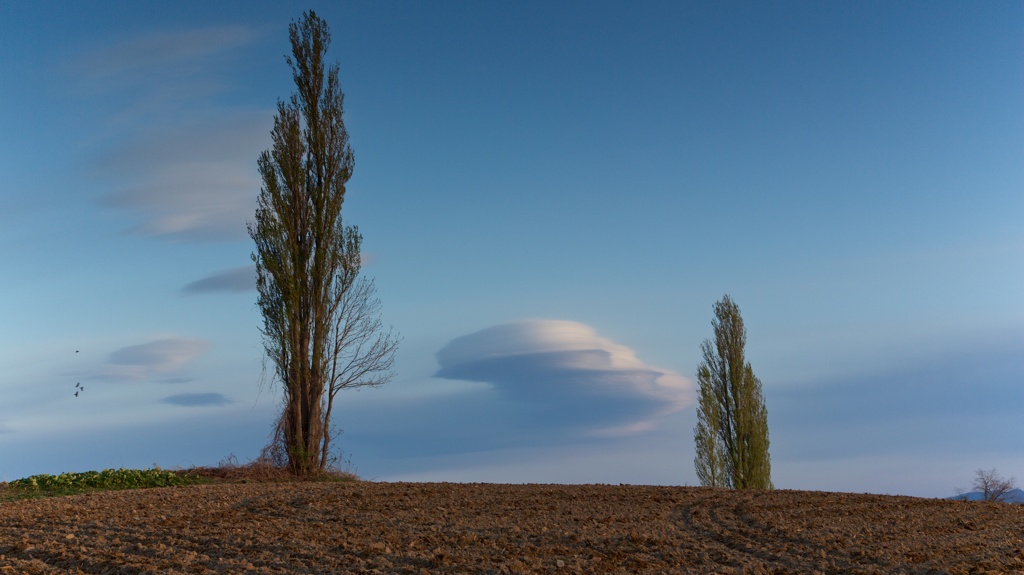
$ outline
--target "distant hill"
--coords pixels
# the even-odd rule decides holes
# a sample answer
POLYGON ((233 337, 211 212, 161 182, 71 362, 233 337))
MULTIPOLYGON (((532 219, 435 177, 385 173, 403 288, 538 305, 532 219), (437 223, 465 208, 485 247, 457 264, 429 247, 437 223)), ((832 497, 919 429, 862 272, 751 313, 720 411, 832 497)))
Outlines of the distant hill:
MULTIPOLYGON (((1024 490, 1018 488, 1009 491, 1003 499, 1004 502, 1013 503, 1024 504, 1024 490)), ((983 494, 980 492, 970 492, 950 497, 946 499, 976 501, 983 500, 983 494)))

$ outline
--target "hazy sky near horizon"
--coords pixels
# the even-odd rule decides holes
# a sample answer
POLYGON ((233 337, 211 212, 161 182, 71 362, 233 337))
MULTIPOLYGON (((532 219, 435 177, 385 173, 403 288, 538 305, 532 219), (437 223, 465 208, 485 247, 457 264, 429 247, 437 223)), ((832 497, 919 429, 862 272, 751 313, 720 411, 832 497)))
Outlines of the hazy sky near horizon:
POLYGON ((233 452, 241 461, 257 456, 279 408, 280 390, 265 378, 246 222, 252 219, 260 186, 255 159, 268 146, 276 102, 292 94, 286 26, 311 7, 332 26, 331 60, 339 63, 355 164, 343 215, 364 234, 365 274, 375 278, 385 321, 403 335, 392 384, 342 396, 336 423, 344 432, 337 442, 364 478, 400 480, 697 484, 693 468, 694 374, 716 301, 728 292, 741 308, 748 331, 747 356, 765 388, 776 487, 946 496, 965 486, 980 466, 1024 478, 1024 297, 1024 4, 1017 2, 362 2, 94 2, 0 2, 0 241, 4 255, 0 302, 0 481, 38 473, 121 467, 212 465, 233 452))

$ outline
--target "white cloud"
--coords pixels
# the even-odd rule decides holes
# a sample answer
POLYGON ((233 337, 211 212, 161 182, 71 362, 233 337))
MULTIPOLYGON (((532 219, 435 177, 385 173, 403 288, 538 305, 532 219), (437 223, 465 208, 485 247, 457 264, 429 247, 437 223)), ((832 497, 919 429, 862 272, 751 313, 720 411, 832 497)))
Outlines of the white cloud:
POLYGON ((93 110, 106 110, 98 129, 114 146, 93 162, 92 175, 99 177, 109 189, 101 196, 101 204, 126 212, 137 221, 129 228, 132 233, 169 239, 199 241, 246 239, 245 222, 253 216, 260 184, 255 162, 260 152, 269 146, 273 112, 270 108, 263 110, 225 106, 220 94, 236 86, 240 69, 250 65, 244 58, 247 49, 261 37, 256 30, 242 25, 210 28, 150 32, 87 53, 75 61, 74 76, 85 84, 80 93, 95 96, 88 102, 93 110))
POLYGON ((436 354, 441 367, 436 377, 491 383, 507 399, 542 408, 543 417, 550 418, 545 424, 575 427, 590 435, 628 435, 650 430, 654 419, 685 409, 693 403, 692 385, 689 380, 670 370, 655 368, 639 360, 632 349, 598 335, 592 327, 577 322, 537 319, 500 325, 455 339, 436 354))
POLYGON ((136 36, 90 52, 75 60, 75 72, 86 81, 93 90, 104 92, 122 91, 127 86, 144 84, 149 90, 208 72, 239 49, 257 40, 259 35, 254 29, 242 26, 227 26, 171 31, 158 31, 136 36))
POLYGON ((134 382, 152 379, 160 379, 164 381, 183 381, 179 371, 188 363, 208 350, 210 345, 202 340, 190 338, 168 338, 120 348, 109 355, 107 363, 94 370, 85 379, 108 381, 130 381, 134 382))
POLYGON ((218 292, 237 292, 254 291, 256 287, 256 265, 249 265, 221 271, 190 283, 181 290, 186 293, 195 294, 218 292))
POLYGON ((239 165, 227 162, 204 162, 161 166, 153 171, 150 178, 139 185, 108 195, 106 204, 129 210, 143 220, 130 230, 135 234, 192 239, 240 239, 244 237, 246 216, 251 216, 255 208, 255 199, 259 189, 259 179, 239 165))
POLYGON ((100 163, 97 171, 101 176, 110 177, 119 189, 103 196, 104 205, 128 212, 141 221, 131 228, 131 233, 192 241, 243 240, 247 237, 246 221, 253 217, 261 184, 255 164, 259 153, 271 143, 269 134, 273 116, 268 112, 241 112, 235 111, 207 121, 186 123, 174 129, 142 133, 132 138, 130 143, 109 153, 100 163))

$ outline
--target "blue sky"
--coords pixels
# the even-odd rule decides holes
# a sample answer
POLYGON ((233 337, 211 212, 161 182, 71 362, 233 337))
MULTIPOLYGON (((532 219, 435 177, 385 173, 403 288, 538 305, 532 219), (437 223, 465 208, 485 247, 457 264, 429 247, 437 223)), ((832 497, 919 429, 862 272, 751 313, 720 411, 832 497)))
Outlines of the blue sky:
POLYGON ((260 185, 255 158, 267 147, 276 101, 290 96, 287 25, 311 6, 331 25, 356 163, 343 215, 364 234, 365 274, 375 278, 385 320, 403 335, 393 383, 342 396, 335 423, 345 432, 338 441, 363 476, 383 480, 415 480, 693 484, 693 387, 701 340, 711 337, 712 305, 728 292, 741 307, 748 331, 747 356, 764 385, 776 487, 945 496, 968 484, 979 466, 1024 478, 1020 423, 1024 405, 1024 7, 1021 3, 617 2, 131 3, 1 2, 0 24, 0 243, 5 254, 0 299, 0 481, 38 473, 118 467, 211 465, 232 452, 243 461, 259 453, 279 407, 280 390, 265 378, 246 224, 252 218, 260 185))

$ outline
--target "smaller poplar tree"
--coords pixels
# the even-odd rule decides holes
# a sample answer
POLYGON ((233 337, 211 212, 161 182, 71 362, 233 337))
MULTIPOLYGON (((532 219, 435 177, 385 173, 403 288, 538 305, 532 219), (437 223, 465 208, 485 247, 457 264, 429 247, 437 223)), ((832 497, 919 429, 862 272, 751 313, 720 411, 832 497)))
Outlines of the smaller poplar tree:
POLYGON ((726 294, 714 307, 715 317, 713 321, 714 341, 706 340, 702 343, 703 360, 697 371, 699 389, 698 408, 698 422, 694 430, 696 472, 702 485, 743 489, 772 489, 767 418, 761 382, 754 374, 751 366, 745 359, 746 332, 739 308, 726 294))

